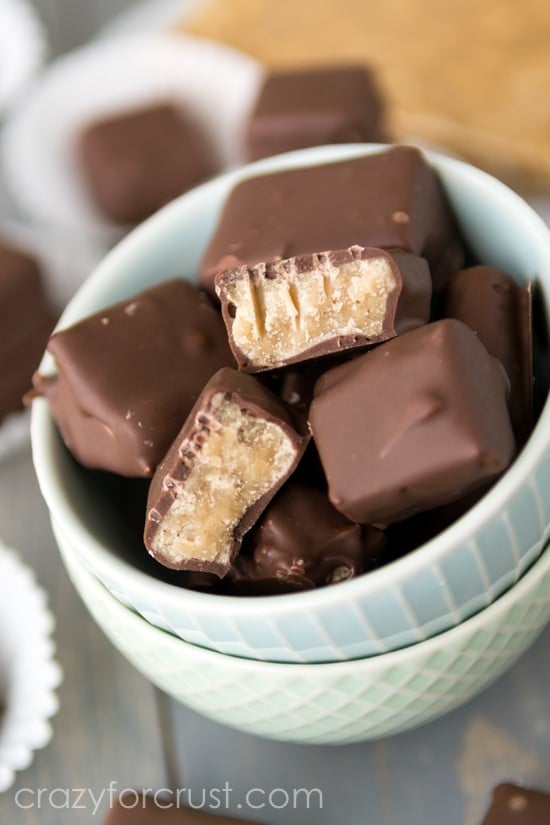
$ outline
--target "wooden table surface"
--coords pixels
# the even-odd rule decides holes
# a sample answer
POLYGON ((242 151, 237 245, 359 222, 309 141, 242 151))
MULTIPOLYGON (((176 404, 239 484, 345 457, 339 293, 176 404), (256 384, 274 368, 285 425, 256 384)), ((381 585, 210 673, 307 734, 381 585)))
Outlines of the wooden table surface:
MULTIPOLYGON (((48 591, 56 622, 57 655, 65 674, 59 694, 60 709, 53 721, 54 736, 49 746, 36 754, 33 764, 18 775, 14 787, 0 797, 0 825, 30 824, 53 825, 101 823, 111 793, 132 787, 186 789, 194 806, 210 788, 224 789, 234 815, 276 825, 475 825, 480 822, 492 785, 507 778, 550 787, 550 627, 516 666, 489 689, 462 708, 418 729, 383 741, 340 747, 297 746, 262 740, 235 731, 205 719, 165 697, 130 666, 96 627, 75 593, 62 566, 36 482, 29 448, 0 463, 0 537, 33 567, 42 586, 48 591), (299 789, 318 790, 308 811, 302 794, 298 806, 285 805, 285 795, 299 789), (244 804, 247 791, 257 787, 264 793, 253 797, 258 803, 272 792, 273 804, 254 810, 244 804)), ((51 33, 55 52, 83 43, 109 14, 132 4, 125 0, 37 0, 51 33)), ((548 218, 550 211, 547 198, 536 203, 548 218)), ((0 195, 0 218, 10 209, 0 195)))

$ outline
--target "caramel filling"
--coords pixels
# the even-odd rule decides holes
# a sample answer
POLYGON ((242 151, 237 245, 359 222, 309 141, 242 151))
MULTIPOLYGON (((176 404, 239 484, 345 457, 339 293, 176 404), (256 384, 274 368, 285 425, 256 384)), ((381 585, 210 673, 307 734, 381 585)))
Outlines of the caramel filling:
POLYGON ((299 272, 291 258, 277 277, 268 277, 265 265, 231 274, 222 286, 234 318, 231 331, 235 344, 252 364, 267 368, 279 365, 338 336, 359 336, 375 340, 382 334, 387 313, 389 296, 398 285, 390 263, 386 257, 359 258, 336 266, 327 255, 318 255, 316 265, 306 272, 299 272))
POLYGON ((152 551, 176 565, 187 559, 196 559, 211 563, 226 565, 230 560, 234 531, 250 507, 271 489, 289 471, 296 456, 296 447, 281 427, 246 412, 222 393, 217 393, 212 399, 207 411, 199 414, 193 440, 183 445, 182 461, 191 467, 184 481, 169 479, 164 483, 175 492, 175 500, 161 522, 152 542, 152 551))

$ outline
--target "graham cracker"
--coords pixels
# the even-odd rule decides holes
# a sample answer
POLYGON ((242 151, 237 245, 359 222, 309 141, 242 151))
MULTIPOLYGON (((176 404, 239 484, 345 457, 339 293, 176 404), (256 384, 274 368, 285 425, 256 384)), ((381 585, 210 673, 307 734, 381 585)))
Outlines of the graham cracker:
POLYGON ((205 0, 181 26, 186 32, 221 41, 256 57, 270 67, 277 68, 327 62, 364 61, 375 69, 389 104, 390 125, 397 140, 416 138, 440 145, 523 189, 550 189, 550 0, 423 0, 227 0, 205 0))

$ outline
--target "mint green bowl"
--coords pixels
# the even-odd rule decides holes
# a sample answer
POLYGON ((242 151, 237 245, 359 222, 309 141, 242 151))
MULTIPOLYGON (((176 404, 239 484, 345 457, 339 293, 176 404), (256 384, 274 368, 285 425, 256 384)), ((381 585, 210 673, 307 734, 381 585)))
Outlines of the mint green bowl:
POLYGON ((57 539, 70 577, 97 623, 129 661, 157 686, 181 702, 222 723, 259 736, 303 743, 343 744, 391 735, 435 718, 466 702, 510 667, 528 647, 550 619, 550 549, 510 591, 473 618, 436 637, 403 650, 361 660, 324 664, 297 665, 240 659, 193 646, 157 628, 120 603, 86 568, 61 530, 56 528, 57 539))
MULTIPOLYGON (((91 493, 90 476, 74 463, 61 441, 44 400, 33 404, 32 432, 33 454, 40 486, 52 517, 86 565, 121 602, 133 608, 153 624, 193 644, 241 657, 286 662, 328 662, 373 656, 420 642, 459 624, 487 606, 509 589, 540 555, 550 524, 550 407, 547 402, 530 440, 510 469, 480 503, 454 525, 416 551, 376 571, 347 582, 309 592, 279 596, 247 598, 225 597, 189 591, 160 580, 140 561, 146 553, 141 545, 129 545, 115 519, 105 517, 105 503, 91 493)), ((61 327, 161 280, 178 274, 192 279, 226 197, 236 182, 251 174, 344 159, 376 151, 383 147, 358 145, 315 148, 274 158, 220 177, 176 200, 128 236, 104 261, 71 302, 61 319, 61 327)), ((543 322, 550 327, 550 232, 541 219, 520 197, 492 177, 459 161, 427 152, 428 159, 438 171, 468 241, 479 260, 501 266, 521 280, 535 278, 543 322)))

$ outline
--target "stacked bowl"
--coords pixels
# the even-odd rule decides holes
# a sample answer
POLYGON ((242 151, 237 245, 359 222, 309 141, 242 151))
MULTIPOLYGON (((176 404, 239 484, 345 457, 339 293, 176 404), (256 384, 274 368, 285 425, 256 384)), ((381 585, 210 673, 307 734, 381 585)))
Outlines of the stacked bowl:
MULTIPOLYGON (((130 540, 117 515, 116 503, 94 476, 75 463, 63 444, 44 400, 34 402, 32 433, 35 466, 60 549, 71 578, 99 624, 118 647, 149 678, 173 696, 220 721, 260 735, 303 742, 349 742, 391 734, 433 718, 467 700, 510 666, 550 620, 550 555, 542 550, 550 532, 550 407, 546 402, 532 435, 513 465, 482 500, 450 527, 412 553, 355 579, 309 592, 245 598, 190 591, 160 575, 142 547, 130 540)), ((167 278, 182 275, 193 280, 225 199, 235 183, 254 174, 341 160, 380 150, 379 145, 316 148, 270 159, 223 176, 179 198, 132 233, 106 259, 74 298, 60 320, 60 328, 167 278)), ((550 323, 550 231, 524 201, 496 180, 459 161, 428 153, 428 160, 437 171, 474 257, 535 283, 536 319, 544 334, 550 323)), ((546 393, 545 352, 537 352, 535 368, 540 395, 546 393)))

